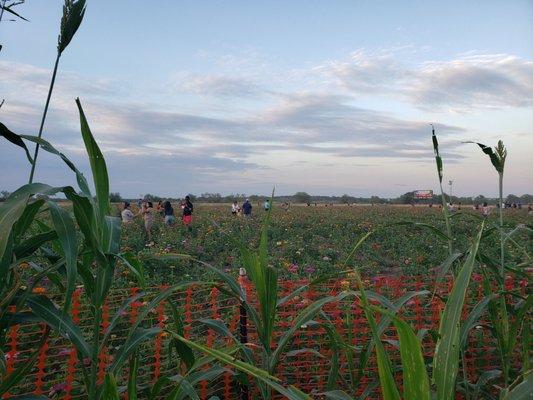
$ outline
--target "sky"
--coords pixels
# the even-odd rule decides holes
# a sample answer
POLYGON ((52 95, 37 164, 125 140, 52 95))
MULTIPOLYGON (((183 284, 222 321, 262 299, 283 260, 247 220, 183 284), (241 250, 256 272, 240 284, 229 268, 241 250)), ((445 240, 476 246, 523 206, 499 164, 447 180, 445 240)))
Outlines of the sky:
MULTIPOLYGON (((147 193, 174 197, 205 192, 267 194, 275 187, 278 195, 305 191, 312 194, 396 197, 414 189, 439 189, 431 140, 431 124, 435 125, 444 162, 445 190, 452 179, 454 195, 497 195, 497 175, 486 156, 468 140, 493 145, 501 138, 508 148, 504 193, 533 193, 531 150, 533 146, 533 3, 529 1, 309 1, 186 1, 88 0, 84 22, 62 57, 43 135, 91 176, 81 136, 75 98, 80 98, 93 133, 107 159, 111 190, 131 198, 147 193)), ((29 0, 16 10, 31 21, 0 22, 0 99, 6 99, 0 111, 0 121, 15 133, 37 135, 55 57, 63 1, 29 0)), ((30 168, 23 152, 3 139, 0 143, 0 190, 13 190, 27 182, 30 168)), ((55 156, 40 152, 35 181, 56 185, 75 184, 73 173, 55 156)))

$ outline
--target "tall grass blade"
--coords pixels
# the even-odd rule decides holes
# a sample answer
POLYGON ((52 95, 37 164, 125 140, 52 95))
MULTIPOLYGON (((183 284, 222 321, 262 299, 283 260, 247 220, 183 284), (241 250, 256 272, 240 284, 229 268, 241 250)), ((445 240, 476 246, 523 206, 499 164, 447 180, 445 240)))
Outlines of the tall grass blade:
POLYGON ((460 320, 467 290, 475 263, 476 256, 484 226, 482 222, 481 227, 471 247, 467 258, 456 279, 452 290, 446 304, 441 320, 439 330, 439 339, 436 346, 433 364, 433 380, 437 388, 437 400, 450 400, 454 398, 455 394, 455 383, 459 367, 460 343, 460 320))

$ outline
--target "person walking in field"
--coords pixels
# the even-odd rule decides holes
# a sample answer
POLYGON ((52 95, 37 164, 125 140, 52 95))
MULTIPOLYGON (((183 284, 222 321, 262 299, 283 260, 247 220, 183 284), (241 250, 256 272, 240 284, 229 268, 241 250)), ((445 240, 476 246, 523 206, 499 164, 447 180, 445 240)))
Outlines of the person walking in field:
POLYGON ((127 224, 128 223, 132 222, 134 218, 134 215, 130 208, 131 207, 129 202, 124 202, 124 208, 122 212, 121 213, 122 222, 127 224))
POLYGON ((270 201, 270 199, 266 199, 263 205, 263 207, 265 211, 269 211, 271 206, 270 201))
POLYGON ((245 199, 247 200, 243 203, 242 208, 244 216, 248 218, 251 218, 252 214, 252 205, 249 200, 250 199, 245 199))
POLYGON ((164 221, 167 226, 169 226, 173 225, 175 219, 174 216, 174 210, 169 200, 165 201, 163 206, 164 210, 164 221))
POLYGON ((154 219, 153 214, 153 206, 152 202, 148 201, 144 203, 143 202, 141 209, 141 213, 143 217, 144 221, 145 231, 148 239, 149 245, 153 245, 152 236, 152 232, 151 232, 153 224, 154 219))
POLYGON ((189 196, 186 196, 182 206, 183 213, 182 214, 182 221, 186 227, 187 226, 190 231, 190 225, 192 222, 192 216, 194 208, 189 196))

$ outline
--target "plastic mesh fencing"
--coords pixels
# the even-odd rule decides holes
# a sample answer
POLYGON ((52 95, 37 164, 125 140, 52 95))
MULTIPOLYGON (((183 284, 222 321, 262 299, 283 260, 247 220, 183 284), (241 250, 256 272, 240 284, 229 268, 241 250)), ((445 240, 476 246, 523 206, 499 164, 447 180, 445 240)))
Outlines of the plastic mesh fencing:
MULTIPOLYGON (((275 374, 286 384, 292 384, 314 397, 326 390, 329 378, 335 377, 336 387, 357 396, 367 392, 369 399, 380 399, 376 364, 373 351, 369 352, 367 365, 362 376, 358 376, 363 350, 370 340, 370 331, 358 298, 353 295, 323 305, 323 312, 310 323, 300 326, 282 355, 275 374), (325 317, 331 322, 339 336, 357 350, 351 355, 334 347, 323 324, 325 317), (356 379, 360 381, 354 393, 347 382, 356 379)), ((4 350, 7 372, 12 371, 27 360, 39 348, 39 353, 34 368, 4 399, 23 394, 44 395, 64 399, 84 398, 83 378, 80 363, 90 366, 88 360, 80 359, 68 340, 53 334, 46 336, 47 327, 41 323, 27 323, 11 327, 4 350)), ((183 291, 176 292, 150 311, 140 325, 146 327, 157 326, 172 329, 171 313, 167 303, 171 302, 181 311, 184 327, 184 336, 214 348, 228 347, 232 342, 201 323, 202 319, 221 319, 233 334, 255 351, 259 345, 257 331, 243 313, 239 301, 217 288, 201 286, 191 286, 183 291)), ((429 332, 438 330, 440 315, 444 307, 443 300, 451 290, 452 280, 445 280, 437 286, 430 276, 395 277, 391 276, 377 276, 365 280, 366 288, 376 294, 371 296, 371 302, 390 300, 392 308, 400 305, 398 315, 410 322, 416 332, 426 333, 423 338, 424 355, 430 359, 434 350, 434 340, 429 332), (425 290, 429 292, 424 295, 413 296, 411 292, 420 292, 425 290)), ((115 316, 120 318, 98 358, 98 378, 102 383, 107 368, 113 363, 114 356, 144 307, 166 287, 153 287, 141 293, 139 288, 113 289, 103 309, 102 329, 105 333, 115 316), (121 309, 122 303, 136 296, 125 309, 121 309)), ((152 340, 143 343, 137 352, 141 359, 137 383, 141 389, 149 388, 162 376, 172 377, 180 373, 175 354, 169 348, 170 337, 162 331, 152 340)), ((344 291, 356 290, 355 281, 348 279, 335 279, 311 286, 280 306, 272 350, 276 347, 279 339, 293 324, 298 314, 313 301, 326 296, 335 296, 344 291)), ((485 313, 468 336, 463 368, 471 382, 476 382, 482 372, 499 368, 499 359, 495 340, 487 326, 485 313)), ((222 399, 260 398, 259 392, 251 379, 250 387, 243 388, 231 368, 227 369, 214 380, 197 382, 196 387, 201 398, 206 399, 215 395, 222 399)), ((71 316, 84 334, 90 337, 91 314, 81 288, 73 294, 71 316)), ((464 320, 470 311, 484 296, 480 275, 473 275, 463 313, 464 320)), ((400 365, 396 331, 390 325, 381 336, 394 365, 400 365)), ((306 281, 284 281, 279 283, 279 299, 285 296, 309 282, 306 281)), ((526 293, 527 281, 509 276, 505 284, 507 289, 526 293)), ((252 305, 256 303, 252 285, 244 278, 239 281, 246 291, 248 300, 252 305)), ((126 384, 129 370, 127 364, 117 378, 120 384, 126 384)), ((401 385, 401 370, 396 373, 397 382, 401 385)), ((518 353, 515 360, 517 366, 521 357, 518 353)))

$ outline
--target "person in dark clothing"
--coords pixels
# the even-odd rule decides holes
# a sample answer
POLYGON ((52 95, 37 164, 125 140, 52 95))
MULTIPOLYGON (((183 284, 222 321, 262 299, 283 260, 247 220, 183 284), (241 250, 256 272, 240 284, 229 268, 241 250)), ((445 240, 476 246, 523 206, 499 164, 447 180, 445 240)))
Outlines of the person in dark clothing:
POLYGON ((172 206, 170 202, 169 201, 165 201, 163 206, 164 210, 164 219, 165 223, 167 226, 171 226, 174 222, 174 211, 172 206))
POLYGON ((182 216, 182 220, 184 224, 184 225, 189 226, 192 222, 192 216, 194 208, 189 196, 186 196, 184 201, 182 205, 183 212, 182 216))
POLYGON ((246 200, 243 204, 242 208, 244 216, 249 218, 252 214, 252 205, 249 200, 250 199, 246 199, 246 200))

